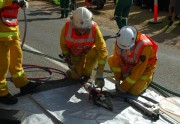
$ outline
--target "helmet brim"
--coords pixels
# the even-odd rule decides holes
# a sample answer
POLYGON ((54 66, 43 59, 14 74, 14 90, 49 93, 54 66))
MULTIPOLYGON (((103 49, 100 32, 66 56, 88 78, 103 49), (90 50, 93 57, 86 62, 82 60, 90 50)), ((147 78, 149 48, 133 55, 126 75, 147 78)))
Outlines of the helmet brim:
POLYGON ((129 46, 124 46, 117 44, 117 45, 120 49, 127 50, 131 49, 135 44, 136 43, 133 43, 129 46))
MULTIPOLYGON (((125 26, 122 28, 126 28, 126 27, 130 28, 133 32, 135 36, 134 39, 133 43, 128 46, 124 46, 119 44, 116 45, 121 49, 128 50, 132 48, 135 44, 137 37, 137 29, 135 27, 131 26, 125 26)), ((118 33, 117 32, 117 37, 119 37, 120 33, 120 29, 118 33)))

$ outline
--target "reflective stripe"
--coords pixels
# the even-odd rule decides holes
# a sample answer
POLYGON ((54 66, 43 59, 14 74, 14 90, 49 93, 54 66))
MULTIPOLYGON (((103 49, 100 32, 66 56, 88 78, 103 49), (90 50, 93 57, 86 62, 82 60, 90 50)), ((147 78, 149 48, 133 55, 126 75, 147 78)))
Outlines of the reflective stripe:
POLYGON ((139 78, 146 81, 147 79, 147 81, 152 79, 152 74, 151 76, 143 75, 139 78))
POLYGON ((60 8, 60 10, 71 10, 68 8, 60 8))
MULTIPOLYGON (((73 27, 73 26, 72 22, 68 22, 71 24, 69 24, 69 28, 67 33, 67 37, 65 37, 67 41, 69 41, 77 43, 90 42, 94 42, 95 38, 94 40, 94 36, 92 39, 93 34, 92 36, 92 31, 91 29, 88 37, 89 38, 80 39, 76 39, 71 37, 71 36, 73 29, 72 31, 73 27)), ((94 21, 93 24, 94 26, 94 21)))
POLYGON ((0 32, 0 38, 5 37, 19 37, 18 32, 0 32))
POLYGON ((128 77, 127 76, 126 81, 130 84, 134 84, 136 81, 133 80, 128 77))
POLYGON ((24 70, 21 71, 16 74, 12 75, 12 78, 18 78, 24 75, 24 70))
POLYGON ((121 68, 116 68, 114 67, 112 68, 113 72, 121 72, 121 68))
POLYGON ((121 17, 121 19, 125 19, 126 21, 127 17, 121 17))
POLYGON ((7 82, 4 82, 0 83, 0 89, 4 89, 6 86, 7 82))
POLYGON ((1 0, 0 4, 0 8, 2 8, 3 2, 1 0))
POLYGON ((70 52, 66 51, 62 53, 64 54, 65 55, 66 55, 70 52))
POLYGON ((114 17, 116 18, 127 19, 129 18, 125 17, 115 15, 114 17))
POLYGON ((71 59, 73 60, 71 61, 78 61, 79 59, 79 57, 74 57, 74 55, 71 59))
POLYGON ((2 21, 3 23, 8 25, 9 26, 17 26, 18 24, 18 20, 15 18, 6 18, 2 17, 2 21))
POLYGON ((105 61, 102 60, 98 61, 98 64, 105 64, 107 62, 105 61))

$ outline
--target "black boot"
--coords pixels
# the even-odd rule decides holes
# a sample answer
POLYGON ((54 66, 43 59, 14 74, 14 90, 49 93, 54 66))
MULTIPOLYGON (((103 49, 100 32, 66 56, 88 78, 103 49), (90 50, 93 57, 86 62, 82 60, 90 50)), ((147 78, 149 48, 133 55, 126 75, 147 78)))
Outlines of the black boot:
POLYGON ((90 78, 90 76, 82 76, 81 83, 83 84, 87 83, 90 78))
POLYGON ((173 23, 173 21, 170 21, 169 24, 170 27, 173 23))
POLYGON ((13 96, 9 93, 5 96, 1 96, 0 99, 0 103, 2 103, 8 105, 16 104, 18 101, 17 97, 13 96))
POLYGON ((89 83, 90 83, 90 84, 94 82, 94 80, 89 76, 82 76, 81 82, 82 84, 89 83))
POLYGON ((66 10, 65 15, 66 19, 68 16, 68 14, 69 10, 66 10))
POLYGON ((29 83, 24 86, 20 88, 20 95, 25 95, 31 93, 32 93, 36 90, 39 85, 41 85, 41 83, 39 82, 34 81, 30 81, 29 83))

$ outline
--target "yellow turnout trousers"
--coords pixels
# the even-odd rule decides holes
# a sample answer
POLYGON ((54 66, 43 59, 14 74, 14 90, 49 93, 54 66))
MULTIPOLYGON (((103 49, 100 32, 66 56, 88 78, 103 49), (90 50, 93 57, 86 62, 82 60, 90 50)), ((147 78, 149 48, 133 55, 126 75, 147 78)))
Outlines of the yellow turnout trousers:
POLYGON ((77 79, 82 76, 82 75, 87 76, 91 76, 92 74, 93 69, 94 69, 96 64, 97 64, 98 56, 95 45, 94 47, 92 47, 86 54, 82 53, 84 54, 80 54, 76 56, 71 56, 72 61, 74 64, 74 70, 73 68, 71 72, 71 76, 73 79, 77 79), (79 75, 79 77, 77 76, 79 75), (78 75, 77 74, 78 72, 78 75))
MULTIPOLYGON (((131 88, 127 90, 127 93, 130 93, 132 95, 137 96, 147 89, 149 86, 152 80, 153 75, 153 71, 156 65, 155 63, 154 65, 150 66, 148 71, 144 72, 144 74, 135 82, 131 88)), ((120 64, 121 63, 117 62, 117 57, 113 55, 111 55, 108 59, 108 63, 110 68, 114 75, 114 77, 117 81, 118 80, 124 81, 126 79, 122 79, 121 74, 121 70, 120 70, 116 68, 120 68, 120 64)), ((141 70, 141 68, 137 68, 140 70, 141 70)), ((139 75, 134 75, 137 76, 139 75)), ((137 69, 136 71, 138 71, 137 69)), ((128 85, 127 83, 126 85, 128 85)))
POLYGON ((24 74, 24 72, 22 66, 22 59, 23 57, 22 52, 19 41, 18 40, 12 41, 12 40, 10 41, 0 41, 0 96, 4 96, 8 94, 8 89, 6 83, 6 77, 8 73, 8 69, 9 70, 12 78, 12 80, 16 87, 19 88, 27 84, 28 82, 28 80, 24 74))

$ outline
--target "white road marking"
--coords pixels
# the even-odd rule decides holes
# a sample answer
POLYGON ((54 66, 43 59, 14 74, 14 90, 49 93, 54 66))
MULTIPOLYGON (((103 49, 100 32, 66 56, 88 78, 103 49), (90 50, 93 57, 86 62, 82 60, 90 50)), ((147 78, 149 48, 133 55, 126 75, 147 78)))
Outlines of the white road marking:
MULTIPOLYGON (((70 69, 68 68, 69 67, 64 64, 58 61, 51 59, 47 57, 43 57, 46 59, 59 66, 66 70, 70 69)), ((25 44, 24 44, 23 48, 24 47, 32 51, 37 52, 43 54, 45 53, 42 53, 42 52, 35 49, 30 46, 29 46, 25 44)))

